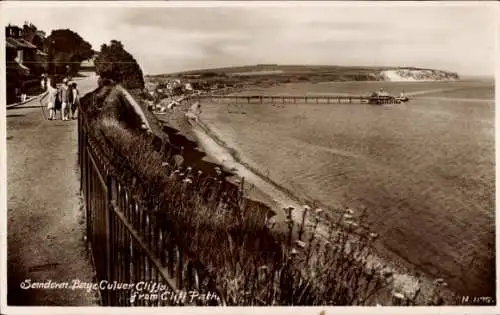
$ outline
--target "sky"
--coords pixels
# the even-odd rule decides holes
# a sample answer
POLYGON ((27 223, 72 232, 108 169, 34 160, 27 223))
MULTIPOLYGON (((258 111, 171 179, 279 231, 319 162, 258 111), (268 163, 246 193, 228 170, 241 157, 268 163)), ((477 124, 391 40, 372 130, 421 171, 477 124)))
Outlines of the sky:
POLYGON ((366 2, 360 3, 289 3, 285 5, 277 3, 246 4, 236 3, 192 3, 186 4, 161 2, 137 4, 129 2, 124 4, 91 2, 67 4, 60 2, 46 3, 8 2, 2 8, 2 22, 21 25, 27 20, 48 33, 53 29, 68 28, 77 32, 97 50, 112 39, 119 40, 140 64, 145 74, 156 74, 203 68, 271 63, 276 64, 342 65, 351 66, 407 66, 426 67, 457 72, 461 75, 494 75, 494 54, 496 33, 496 7, 494 3, 477 4, 452 3, 435 5, 428 3, 371 4, 366 2))

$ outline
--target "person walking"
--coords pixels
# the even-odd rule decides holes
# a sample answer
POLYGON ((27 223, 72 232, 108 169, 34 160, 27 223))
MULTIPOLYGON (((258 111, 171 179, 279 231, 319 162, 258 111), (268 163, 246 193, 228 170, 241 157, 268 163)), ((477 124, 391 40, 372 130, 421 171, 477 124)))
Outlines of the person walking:
POLYGON ((69 86, 68 84, 68 80, 69 79, 65 78, 63 80, 63 84, 60 89, 61 105, 61 117, 63 121, 65 121, 69 120, 69 112, 71 103, 70 100, 70 95, 71 91, 69 86))
POLYGON ((71 98, 72 103, 71 108, 71 119, 76 119, 76 116, 78 112, 79 104, 80 101, 79 96, 79 92, 77 86, 77 85, 74 81, 71 86, 72 100, 71 98))
POLYGON ((54 82, 53 81, 49 79, 47 83, 48 98, 47 107, 49 114, 48 120, 55 120, 56 118, 55 112, 56 108, 56 103, 58 94, 58 90, 55 86, 54 82))

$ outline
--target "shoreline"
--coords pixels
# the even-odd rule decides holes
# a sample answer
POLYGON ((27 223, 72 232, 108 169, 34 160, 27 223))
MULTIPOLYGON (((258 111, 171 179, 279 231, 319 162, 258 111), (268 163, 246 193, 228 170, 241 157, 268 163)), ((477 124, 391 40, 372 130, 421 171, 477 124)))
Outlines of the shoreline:
MULTIPOLYGON (((197 115, 188 110, 189 113, 186 118, 191 126, 194 135, 201 148, 212 158, 239 178, 243 178, 272 199, 273 199, 280 209, 275 209, 268 204, 268 205, 277 215, 277 219, 283 219, 285 214, 282 208, 288 206, 292 206, 299 211, 294 211, 293 216, 293 221, 301 222, 303 205, 307 204, 307 201, 303 200, 287 189, 282 187, 250 165, 244 161, 237 149, 231 147, 197 115)), ((434 283, 435 279, 429 275, 421 272, 411 271, 411 269, 419 268, 404 260, 405 259, 387 249, 381 243, 381 249, 378 245, 375 250, 372 263, 376 265, 380 265, 394 273, 394 284, 392 289, 405 288, 403 291, 411 292, 415 290, 415 285, 421 289, 421 297, 427 298, 433 293, 434 283), (419 276, 414 275, 418 272, 419 276)), ((442 294, 451 306, 455 301, 453 297, 456 293, 447 288, 442 288, 442 294)), ((322 224, 326 222, 322 217, 322 224)), ((325 225, 324 230, 326 233, 325 225)))
POLYGON ((283 207, 292 206, 297 210, 302 209, 304 203, 301 199, 295 196, 289 191, 279 185, 261 174, 251 166, 243 161, 239 153, 236 149, 230 147, 206 124, 198 117, 195 119, 189 119, 189 123, 195 136, 201 147, 205 150, 207 154, 219 163, 226 169, 234 173, 235 176, 242 178, 270 197, 275 203, 274 207, 268 205, 276 214, 280 218, 284 218, 285 214, 283 207))

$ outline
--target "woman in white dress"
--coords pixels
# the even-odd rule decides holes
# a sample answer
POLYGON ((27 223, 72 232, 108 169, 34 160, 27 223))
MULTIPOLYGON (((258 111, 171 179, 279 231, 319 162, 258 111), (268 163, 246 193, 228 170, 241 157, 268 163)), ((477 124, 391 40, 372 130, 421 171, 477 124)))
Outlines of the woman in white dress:
POLYGON ((51 79, 48 79, 47 84, 48 100, 47 104, 47 108, 49 112, 49 118, 47 119, 52 120, 56 119, 55 114, 55 107, 57 98, 58 90, 54 85, 54 84, 51 79))

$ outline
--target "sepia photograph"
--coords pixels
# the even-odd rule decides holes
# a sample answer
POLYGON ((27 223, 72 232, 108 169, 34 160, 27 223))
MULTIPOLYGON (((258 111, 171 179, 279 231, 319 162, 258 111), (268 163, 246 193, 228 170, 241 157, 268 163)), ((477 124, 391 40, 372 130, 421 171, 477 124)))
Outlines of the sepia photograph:
POLYGON ((499 5, 495 2, 288 2, 182 2, 64 2, 8 1, 0 4, 4 46, 2 92, 2 208, 2 314, 15 314, 20 308, 36 314, 39 307, 64 306, 57 312, 70 313, 78 306, 91 313, 114 306, 155 308, 187 306, 196 310, 230 311, 232 307, 267 307, 261 312, 290 306, 314 314, 327 314, 330 307, 380 307, 363 309, 387 313, 396 306, 411 311, 413 306, 436 307, 460 306, 493 313, 497 304, 495 194, 495 60, 498 56, 499 5))

